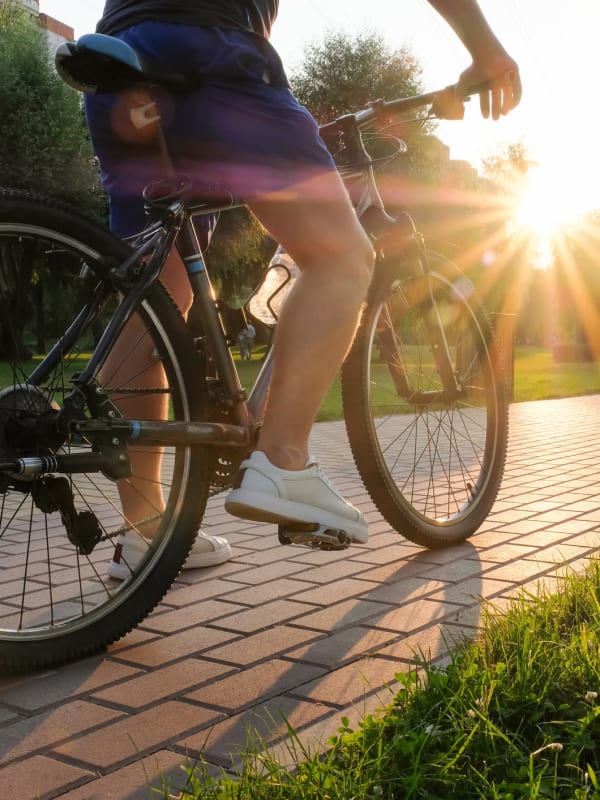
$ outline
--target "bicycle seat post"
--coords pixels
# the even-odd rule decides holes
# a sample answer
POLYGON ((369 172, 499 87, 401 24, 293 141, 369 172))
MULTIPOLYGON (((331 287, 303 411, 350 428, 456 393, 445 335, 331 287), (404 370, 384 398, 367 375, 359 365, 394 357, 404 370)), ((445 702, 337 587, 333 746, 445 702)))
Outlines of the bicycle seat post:
POLYGON ((240 382, 231 352, 228 346, 226 330, 220 315, 213 288, 205 264, 202 250, 193 221, 190 216, 186 215, 176 242, 176 246, 187 272, 194 297, 194 303, 197 307, 207 345, 218 375, 226 395, 235 406, 238 425, 248 425, 249 417, 245 402, 246 394, 240 382))

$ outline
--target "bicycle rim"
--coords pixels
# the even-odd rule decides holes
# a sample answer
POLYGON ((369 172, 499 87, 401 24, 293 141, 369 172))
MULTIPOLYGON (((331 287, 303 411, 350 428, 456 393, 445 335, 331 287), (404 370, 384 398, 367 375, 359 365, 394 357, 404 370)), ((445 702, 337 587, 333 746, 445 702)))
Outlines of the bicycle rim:
POLYGON ((369 493, 382 515, 396 531, 418 544, 433 548, 460 542, 477 530, 491 509, 502 479, 507 443, 507 405, 504 381, 498 362, 497 348, 490 324, 469 280, 450 262, 431 253, 431 288, 449 347, 452 366, 464 390, 453 400, 446 399, 431 347, 430 326, 435 323, 427 278, 405 281, 385 279, 375 284, 352 350, 343 368, 343 396, 347 429, 356 464, 369 493))
MULTIPOLYGON (((5 471, 0 478, 0 571, 3 589, 0 605, 0 666, 9 670, 52 665, 97 651, 122 636, 146 616, 166 592, 185 559, 203 511, 207 492, 206 461, 201 450, 178 445, 161 449, 150 446, 131 456, 132 474, 123 478, 97 471, 59 473, 56 469, 34 477, 5 471), (125 580, 113 580, 106 571, 121 533, 135 538, 137 555, 120 558, 125 580), (122 490, 135 494, 147 512, 143 519, 133 519, 121 502, 122 490), (159 461, 159 471, 147 469, 147 463, 159 461), (90 537, 98 541, 90 548, 90 537)), ((0 369, 0 462, 7 464, 13 460, 89 453, 98 443, 75 433, 52 434, 52 421, 73 387, 70 378, 84 367, 117 297, 104 289, 95 271, 105 258, 122 260, 128 251, 119 241, 66 209, 49 207, 46 202, 13 193, 0 199, 0 307, 17 302, 21 313, 2 316, 0 369), (50 370, 46 358, 91 291, 100 299, 94 324, 86 324, 50 370)), ((158 396, 171 418, 184 421, 201 418, 203 407, 203 382, 186 380, 197 364, 181 318, 167 294, 157 284, 143 305, 125 356, 99 376, 96 392, 122 408, 158 396), (153 354, 146 368, 134 368, 136 352, 144 348, 153 354)), ((81 418, 98 417, 98 409, 81 408, 81 418)))

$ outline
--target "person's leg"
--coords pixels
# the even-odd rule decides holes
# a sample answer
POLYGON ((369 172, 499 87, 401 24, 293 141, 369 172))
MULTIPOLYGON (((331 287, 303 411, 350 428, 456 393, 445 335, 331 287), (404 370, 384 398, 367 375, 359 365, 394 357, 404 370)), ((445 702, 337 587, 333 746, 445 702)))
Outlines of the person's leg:
POLYGON ((255 452, 242 464, 239 480, 226 499, 226 509, 235 516, 280 524, 289 521, 318 524, 327 529, 342 530, 354 541, 367 542, 369 526, 361 512, 341 497, 308 455, 309 435, 320 405, 351 344, 370 281, 374 257, 371 245, 356 217, 337 173, 330 172, 296 187, 251 204, 252 210, 301 268, 301 273, 283 307, 273 342, 273 374, 265 417, 255 452))
POLYGON ((373 265, 373 249, 351 206, 339 176, 331 171, 295 189, 296 198, 290 191, 279 193, 251 204, 252 210, 276 240, 280 242, 301 269, 301 273, 287 299, 277 326, 273 344, 274 366, 267 410, 257 445, 276 466, 286 469, 302 469, 308 457, 308 437, 320 405, 352 341, 361 307, 366 297, 373 265))
MULTIPOLYGON (((160 360, 156 356, 154 345, 149 336, 144 336, 145 329, 140 318, 136 315, 129 322, 104 364, 100 378, 104 384, 116 387, 130 385, 131 376, 135 374, 135 385, 140 388, 168 388, 166 376, 160 360)), ((128 524, 135 524, 155 517, 165 509, 161 480, 161 451, 157 448, 149 452, 147 448, 137 448, 133 445, 128 449, 133 473, 130 478, 119 481, 118 486, 123 511, 128 524)), ((189 311, 192 299, 191 289, 185 275, 184 267, 177 253, 172 252, 160 277, 184 315, 189 311)), ((153 393, 129 398, 121 397, 118 402, 119 408, 124 415, 145 419, 167 419, 167 394, 153 393)), ((151 536, 156 525, 149 522, 144 526, 144 535, 151 536)))
MULTIPOLYGON (((132 477, 118 481, 118 489, 126 528, 135 526, 136 533, 118 537, 112 560, 108 564, 108 576, 117 579, 125 579, 145 552, 146 546, 140 536, 151 539, 159 524, 159 515, 165 510, 161 476, 162 452, 159 448, 137 448, 133 444, 129 448, 132 477)), ((131 375, 135 375, 136 386, 150 388, 168 388, 165 371, 156 355, 153 342, 146 336, 140 318, 136 316, 129 322, 103 367, 101 379, 111 386, 128 385, 131 375)), ((221 564, 231 557, 231 548, 227 540, 221 537, 207 536, 200 531, 184 568, 199 568, 221 564)), ((178 253, 172 252, 160 277, 184 315, 188 312, 193 297, 178 253)), ((118 405, 123 414, 143 419, 166 419, 168 412, 167 394, 152 393, 119 400, 118 405)))

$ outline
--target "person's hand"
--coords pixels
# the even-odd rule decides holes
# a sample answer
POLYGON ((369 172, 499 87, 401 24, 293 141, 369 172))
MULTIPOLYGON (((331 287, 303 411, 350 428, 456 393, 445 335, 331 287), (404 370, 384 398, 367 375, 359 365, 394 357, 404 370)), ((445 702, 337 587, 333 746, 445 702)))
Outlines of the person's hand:
POLYGON ((522 93, 522 86, 518 67, 515 61, 507 55, 503 54, 485 62, 475 61, 461 75, 457 84, 457 93, 461 96, 478 93, 480 98, 480 106, 483 117, 487 118, 491 115, 494 120, 499 119, 501 115, 506 115, 519 104, 522 93), (482 84, 486 85, 485 89, 477 91, 482 84))

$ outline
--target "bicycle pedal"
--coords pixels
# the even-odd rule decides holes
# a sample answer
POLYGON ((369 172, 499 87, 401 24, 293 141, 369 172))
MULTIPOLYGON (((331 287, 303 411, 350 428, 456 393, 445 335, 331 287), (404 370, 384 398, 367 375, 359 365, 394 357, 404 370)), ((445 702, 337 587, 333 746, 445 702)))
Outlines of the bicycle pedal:
POLYGON ((352 539, 345 531, 338 529, 332 529, 317 523, 307 523, 293 522, 278 526, 278 537, 281 544, 299 545, 306 546, 312 549, 319 549, 325 551, 334 551, 346 549, 352 544, 352 539))

